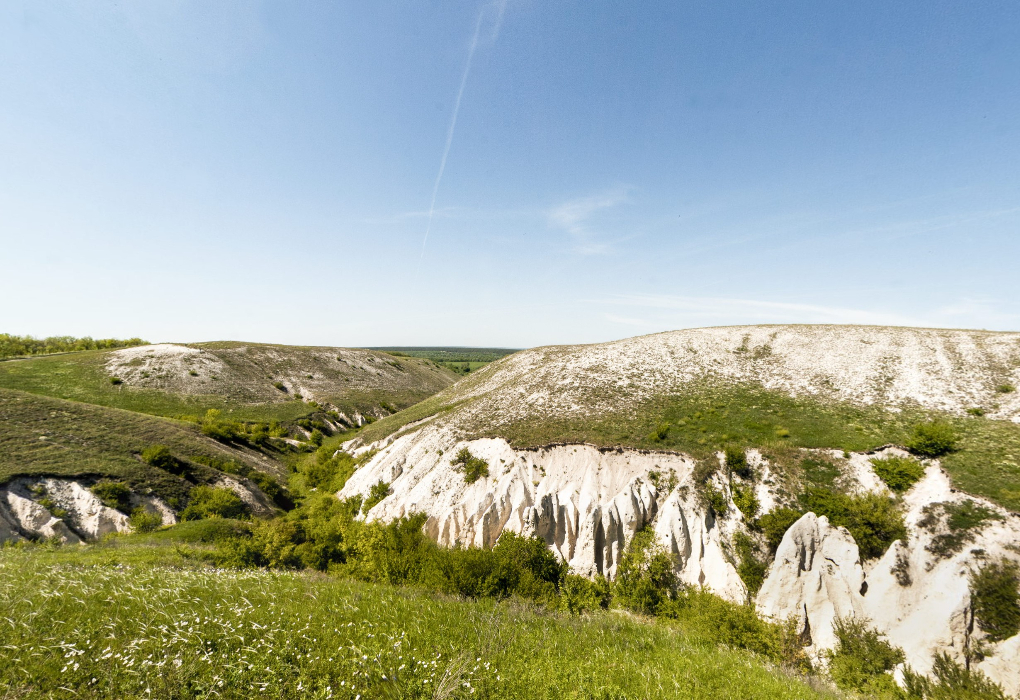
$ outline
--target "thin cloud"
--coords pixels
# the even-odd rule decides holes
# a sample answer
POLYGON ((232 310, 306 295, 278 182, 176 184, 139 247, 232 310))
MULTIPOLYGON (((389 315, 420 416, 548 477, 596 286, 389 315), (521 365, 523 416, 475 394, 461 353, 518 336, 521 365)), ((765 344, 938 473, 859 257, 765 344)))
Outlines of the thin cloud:
POLYGON ((574 241, 576 251, 585 254, 595 254, 607 252, 610 248, 608 243, 597 240, 598 232, 592 228, 591 219, 600 212, 612 208, 629 201, 629 193, 632 188, 628 186, 623 186, 585 197, 567 201, 549 210, 547 217, 550 225, 568 233, 574 241))

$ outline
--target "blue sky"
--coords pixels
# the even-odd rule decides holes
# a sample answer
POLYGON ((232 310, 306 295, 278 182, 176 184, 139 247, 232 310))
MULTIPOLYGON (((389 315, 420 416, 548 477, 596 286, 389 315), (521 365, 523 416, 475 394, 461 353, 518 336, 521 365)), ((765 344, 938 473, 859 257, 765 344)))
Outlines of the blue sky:
POLYGON ((525 346, 600 341, 677 328, 744 323, 828 322, 1020 329, 1020 6, 1015 2, 537 2, 66 2, 13 1, 0 4, 0 324, 0 332, 144 337, 154 341, 232 339, 308 344, 525 346))

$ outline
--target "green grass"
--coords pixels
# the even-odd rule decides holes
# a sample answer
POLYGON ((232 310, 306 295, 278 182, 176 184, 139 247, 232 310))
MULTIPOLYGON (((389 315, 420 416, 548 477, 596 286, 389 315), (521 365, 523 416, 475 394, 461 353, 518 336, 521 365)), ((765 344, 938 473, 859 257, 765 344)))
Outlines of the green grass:
POLYGON ((121 537, 104 544, 83 547, 0 549, 0 602, 5 620, 0 690, 7 697, 176 698, 211 697, 328 698, 595 698, 822 698, 799 678, 770 667, 752 654, 716 646, 694 629, 610 612, 581 617, 547 611, 520 601, 463 601, 407 588, 351 582, 316 574, 209 569, 182 555, 182 544, 150 537, 121 537), (436 691, 446 677, 449 694, 436 691))
MULTIPOLYGON (((165 498, 179 497, 187 493, 191 485, 182 478, 145 463, 140 459, 141 452, 155 444, 166 445, 176 458, 202 456, 239 462, 255 469, 264 469, 268 466, 282 472, 283 466, 263 455, 259 460, 254 452, 229 447, 203 436, 193 424, 126 411, 0 389, 0 484, 17 475, 79 476, 84 475, 103 476, 126 482, 134 489, 150 489, 165 498)), ((199 481, 214 478, 218 472, 202 465, 194 465, 192 474, 199 481)))
POLYGON ((830 486, 837 474, 833 464, 802 464, 805 455, 797 448, 824 448, 863 452, 888 444, 906 444, 918 424, 936 417, 953 427, 959 439, 955 450, 941 459, 959 489, 988 498, 1010 509, 1020 510, 1020 424, 981 418, 948 416, 907 408, 895 413, 885 409, 810 397, 794 397, 748 384, 706 384, 692 385, 685 393, 649 401, 630 411, 592 418, 548 418, 516 422, 496 429, 475 428, 477 436, 502 436, 518 447, 531 447, 557 442, 587 442, 599 445, 686 452, 698 459, 708 459, 728 444, 762 448, 775 463, 798 471, 813 485, 830 486), (671 428, 662 439, 657 439, 657 428, 667 422, 671 428))
POLYGON ((210 409, 218 409, 238 420, 249 421, 292 421, 313 413, 314 408, 301 401, 289 401, 277 403, 255 404, 238 401, 219 395, 189 395, 111 383, 104 369, 108 351, 87 351, 78 353, 0 363, 0 388, 12 389, 47 396, 165 417, 186 416, 200 416, 210 409))

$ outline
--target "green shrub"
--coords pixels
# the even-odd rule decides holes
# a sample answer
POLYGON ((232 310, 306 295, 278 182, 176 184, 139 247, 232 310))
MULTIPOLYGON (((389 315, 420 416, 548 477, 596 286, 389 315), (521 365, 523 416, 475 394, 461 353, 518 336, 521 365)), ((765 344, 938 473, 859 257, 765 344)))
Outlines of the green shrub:
POLYGON ((979 417, 984 416, 986 412, 983 408, 979 407, 971 407, 966 409, 966 413, 972 416, 979 417))
POLYGON ((313 429, 310 435, 309 440, 313 445, 320 446, 322 445, 324 437, 323 433, 317 428, 313 429))
POLYGON ((178 459, 174 457, 170 450, 167 446, 157 444, 146 448, 141 454, 142 460, 150 465, 174 474, 180 474, 184 470, 184 466, 178 459))
POLYGON ((123 380, 121 378, 117 377, 110 377, 109 380, 110 384, 114 385, 115 386, 123 384, 123 380))
POLYGON ((189 376, 192 376, 196 377, 198 376, 198 372, 194 370, 189 370, 188 372, 189 376))
POLYGON ((947 454, 956 448, 958 438, 954 429, 950 424, 939 421, 931 421, 915 426, 912 436, 907 442, 906 447, 912 452, 921 456, 934 458, 947 454))
POLYGON ((302 468, 306 485, 311 488, 319 489, 331 492, 336 492, 343 488, 347 481, 353 474, 357 465, 356 460, 346 453, 327 447, 320 447, 316 452, 315 460, 307 463, 302 468))
POLYGON ((103 480, 90 487, 91 492, 107 507, 126 512, 130 505, 131 492, 128 486, 122 482, 116 482, 107 480, 103 480))
POLYGON ((876 474, 882 479, 891 490, 898 494, 909 490, 924 474, 924 467, 915 459, 891 456, 881 459, 871 459, 870 461, 876 474))
POLYGON ((193 488, 189 495, 190 499, 187 507, 182 511, 180 519, 185 521, 209 518, 232 518, 236 519, 244 517, 248 514, 248 509, 244 502, 229 488, 213 487, 202 485, 193 488))
POLYGON ((222 412, 218 409, 209 409, 201 421, 200 426, 202 433, 217 440, 228 442, 236 440, 243 432, 242 428, 237 422, 231 421, 222 417, 222 412))
POLYGON ((380 480, 370 488, 369 494, 363 506, 363 512, 367 514, 372 508, 386 498, 390 493, 390 484, 382 480, 380 480))
POLYGON ((759 555, 758 548, 753 539, 744 532, 737 532, 734 539, 734 543, 738 561, 737 571, 748 590, 749 597, 755 596, 762 586, 768 571, 768 565, 759 555))
POLYGON ((991 681, 980 671, 962 666, 949 657, 945 652, 935 655, 932 671, 932 679, 913 672, 909 667, 904 670, 904 694, 911 700, 1009 700, 1000 687, 991 681))
POLYGON ((745 451, 741 448, 727 446, 725 449, 725 461, 727 466, 731 473, 739 476, 743 479, 750 479, 754 476, 747 459, 745 451))
POLYGON ((804 512, 786 507, 781 507, 773 510, 759 518, 757 524, 765 537, 771 552, 775 553, 787 530, 798 520, 803 516, 804 512))
POLYGON ((889 644, 877 630, 868 626, 868 620, 836 617, 833 623, 833 631, 837 639, 836 647, 828 652, 830 676, 839 688, 846 690, 854 690, 874 695, 889 693, 895 695, 897 688, 890 671, 905 658, 902 650, 889 644))
POLYGON ((131 512, 130 519, 131 526, 134 531, 140 533, 146 533, 155 531, 163 525, 162 516, 158 513, 150 512, 143 507, 138 507, 131 512))
POLYGON ((567 574, 560 589, 560 608, 573 614, 596 611, 600 609, 608 609, 612 598, 611 585, 603 576, 598 575, 592 580, 583 576, 567 574))
POLYGON ((284 383, 280 381, 273 382, 273 387, 282 392, 286 393, 288 390, 284 383))
POLYGON ((996 388, 996 393, 1012 393, 1016 391, 1015 386, 1009 383, 1001 383, 996 388))
POLYGON ((704 493, 707 504, 713 513, 719 517, 723 517, 728 512, 729 506, 728 501, 725 495, 722 491, 711 486, 707 486, 704 493))
POLYGON ((465 482, 469 484, 473 483, 480 478, 489 476, 488 462, 483 459, 473 456, 467 447, 463 447, 455 456, 451 463, 457 470, 463 472, 465 482))
POLYGON ((971 604, 978 626, 985 632, 989 641, 996 642, 1009 638, 1020 632, 1020 565, 1007 559, 988 563, 970 575, 971 604))
POLYGON ((930 543, 926 546, 926 550, 940 558, 947 558, 956 554, 975 539, 981 528, 990 522, 1003 519, 996 512, 971 500, 967 499, 957 503, 949 502, 941 502, 930 504, 924 507, 918 526, 935 533, 930 543), (937 532, 944 527, 946 532, 937 532))
POLYGON ((627 547, 619 562, 613 587, 614 598, 624 606, 636 612, 651 615, 656 614, 665 603, 676 599, 680 589, 680 584, 676 574, 674 560, 656 540, 654 531, 648 526, 636 533, 627 547))
POLYGON ((671 427, 668 422, 664 422, 657 425, 655 429, 649 434, 649 439, 653 441, 663 441, 668 437, 671 427))
POLYGON ((869 493, 857 496, 850 496, 823 489, 809 489, 801 498, 801 505, 804 510, 813 512, 820 516, 826 516, 833 525, 844 527, 850 532, 858 546, 864 560, 880 557, 896 539, 905 540, 907 535, 902 514, 894 500, 878 494, 869 493))
POLYGON ((734 503, 743 515, 745 520, 749 522, 754 521, 757 516, 760 507, 753 488, 749 487, 733 486, 732 489, 734 503))

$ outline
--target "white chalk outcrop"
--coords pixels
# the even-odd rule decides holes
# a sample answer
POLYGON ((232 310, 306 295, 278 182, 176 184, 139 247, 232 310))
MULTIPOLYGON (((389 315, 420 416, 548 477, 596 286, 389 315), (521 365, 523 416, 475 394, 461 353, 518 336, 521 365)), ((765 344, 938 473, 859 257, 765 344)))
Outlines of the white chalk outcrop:
MULTIPOLYGON (((108 534, 131 531, 130 519, 124 513, 106 506, 82 483, 76 480, 47 477, 41 478, 19 477, 0 487, 0 542, 24 539, 55 539, 66 544, 98 539, 108 534)), ((132 495, 132 507, 140 506, 161 516, 165 525, 177 522, 174 513, 162 500, 152 496, 132 495)))
MULTIPOLYGON (((372 447, 379 451, 353 474, 338 497, 365 496, 379 480, 390 484, 390 494, 370 510, 366 517, 386 521, 415 513, 427 514, 425 531, 440 544, 491 547, 504 531, 540 536, 578 574, 614 576, 622 553, 638 529, 650 525, 663 548, 675 555, 679 578, 689 585, 702 586, 733 602, 745 602, 748 591, 736 571, 732 544, 734 534, 745 527, 731 499, 724 517, 717 517, 697 500, 691 477, 696 463, 687 455, 567 444, 518 451, 501 439, 462 440, 445 426, 425 425, 411 433, 372 447), (451 461, 462 446, 488 463, 489 475, 469 485, 451 461), (672 474, 677 485, 665 492, 672 474)), ((927 550, 934 534, 920 525, 925 505, 972 498, 954 491, 937 462, 929 463, 924 478, 904 497, 908 540, 895 542, 881 559, 863 562, 850 532, 808 512, 786 532, 755 603, 761 615, 778 620, 794 619, 809 654, 817 660, 836 643, 832 627, 836 616, 866 618, 906 653, 907 663, 917 671, 929 672, 934 653, 946 651, 958 659, 981 638, 970 611, 968 572, 988 557, 1018 557, 1020 518, 979 499, 973 499, 1002 516, 975 532, 975 540, 956 555, 942 559, 927 550)), ((841 484, 850 492, 888 492, 872 471, 869 459, 905 454, 895 447, 868 454, 830 454, 842 467, 841 484)), ((991 647, 992 654, 976 666, 1011 693, 1020 693, 1020 666, 1013 663, 1019 642, 1014 638, 991 647)), ((747 455, 758 475, 755 488, 764 513, 777 503, 769 463, 753 450, 747 455)), ((721 478, 714 486, 730 499, 728 487, 721 478)))
MULTIPOLYGON (((986 561, 1003 557, 1020 559, 1020 518, 988 502, 952 490, 947 475, 935 464, 930 464, 923 479, 904 496, 908 540, 895 542, 880 559, 860 563, 855 542, 846 530, 832 527, 826 520, 807 513, 787 531, 755 603, 761 613, 778 620, 795 618, 813 657, 836 644, 830 623, 837 616, 865 618, 905 653, 906 661, 916 672, 929 673, 935 653, 946 652, 962 663, 968 650, 974 649, 982 634, 975 624, 970 602, 969 574, 986 561), (1003 518, 990 521, 973 533, 974 541, 946 558, 927 550, 935 534, 920 524, 925 506, 934 503, 957 503, 969 498, 1003 518)), ((987 646, 990 654, 975 666, 1011 694, 1020 694, 1020 666, 1016 662, 1020 648, 1020 636, 987 646)))
POLYGON ((379 480, 390 483, 391 494, 372 509, 367 517, 388 520, 415 513, 427 513, 426 532, 442 545, 492 546, 503 531, 540 536, 578 573, 614 577, 619 558, 636 532, 647 525, 653 527, 662 545, 678 557, 680 579, 694 585, 705 585, 732 601, 746 600, 746 589, 727 555, 728 542, 738 521, 731 508, 729 519, 718 519, 697 503, 692 489, 676 487, 670 494, 660 490, 673 473, 678 484, 688 483, 695 461, 678 454, 597 448, 590 445, 558 445, 532 450, 515 450, 503 439, 482 439, 462 443, 445 430, 426 427, 416 434, 398 438, 356 472, 338 495, 343 498, 358 494, 366 495, 379 480), (450 461, 462 446, 489 463, 489 475, 469 485, 450 461))

